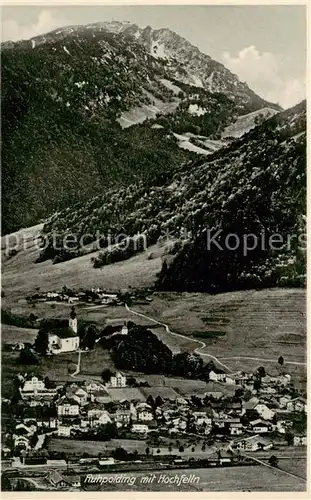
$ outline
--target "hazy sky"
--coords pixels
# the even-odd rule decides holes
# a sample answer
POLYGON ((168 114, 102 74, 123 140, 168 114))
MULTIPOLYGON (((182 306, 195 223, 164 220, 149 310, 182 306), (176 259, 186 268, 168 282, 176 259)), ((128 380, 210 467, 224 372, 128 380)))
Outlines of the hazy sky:
POLYGON ((27 39, 64 25, 81 24, 110 20, 131 21, 142 27, 149 25, 155 28, 168 27, 187 39, 201 50, 224 64, 242 80, 247 82, 252 89, 267 100, 280 103, 285 108, 293 105, 305 98, 306 58, 306 15, 304 6, 163 6, 122 6, 118 7, 94 6, 73 6, 63 7, 55 6, 33 7, 2 7, 2 40, 27 39))

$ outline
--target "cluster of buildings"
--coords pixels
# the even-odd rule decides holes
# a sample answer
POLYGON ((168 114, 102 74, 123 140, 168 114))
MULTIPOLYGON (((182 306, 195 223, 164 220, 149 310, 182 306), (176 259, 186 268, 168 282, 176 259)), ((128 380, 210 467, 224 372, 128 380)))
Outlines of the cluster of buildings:
POLYGON ((90 290, 84 290, 76 291, 70 290, 65 287, 62 291, 51 291, 43 292, 32 297, 31 296, 31 300, 41 301, 48 302, 54 301, 59 302, 66 302, 70 304, 73 304, 81 302, 93 302, 110 305, 119 303, 118 293, 110 292, 106 291, 101 288, 97 287, 90 290))
POLYGON ((144 439, 152 432, 159 436, 178 437, 182 435, 196 434, 214 442, 218 440, 227 442, 234 449, 249 451, 272 449, 275 439, 279 440, 291 431, 293 435, 292 445, 306 445, 306 434, 296 432, 293 428, 293 416, 298 413, 305 414, 308 405, 304 398, 293 391, 291 377, 287 374, 274 377, 267 375, 261 378, 260 388, 253 388, 257 375, 240 372, 229 375, 212 371, 209 376, 213 382, 220 389, 200 395, 194 394, 185 397, 176 393, 175 397, 154 399, 146 394, 145 400, 138 400, 128 387, 126 375, 120 372, 112 374, 109 381, 105 384, 95 381, 74 382, 47 388, 44 380, 34 375, 24 377, 20 376, 21 408, 12 435, 5 437, 5 447, 8 454, 25 450, 40 449, 46 435, 77 439, 90 434, 93 440, 108 423, 112 425, 117 433, 127 432, 127 437, 144 439), (110 389, 120 392, 120 398, 112 400, 109 393, 110 389), (11 449, 6 443, 11 442, 11 449))

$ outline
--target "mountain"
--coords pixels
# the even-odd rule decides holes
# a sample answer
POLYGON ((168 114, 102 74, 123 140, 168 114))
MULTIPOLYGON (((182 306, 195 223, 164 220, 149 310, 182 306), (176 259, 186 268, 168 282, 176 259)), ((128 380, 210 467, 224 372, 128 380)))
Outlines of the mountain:
POLYGON ((43 228, 43 234, 50 243, 42 252, 38 261, 52 259, 56 263, 90 253, 101 248, 101 252, 92 258, 93 266, 99 267, 126 259, 143 250, 144 246, 167 244, 167 255, 156 287, 161 290, 200 291, 212 292, 266 286, 293 285, 301 286, 304 282, 305 254, 298 238, 305 233, 306 185, 306 102, 302 103, 289 110, 276 114, 231 143, 206 157, 200 156, 179 167, 174 174, 160 185, 147 188, 143 181, 124 187, 114 188, 101 195, 52 216, 43 228), (64 242, 69 235, 74 235, 76 241, 73 248, 64 248, 64 242), (269 243, 270 238, 283 239, 284 247, 269 243), (248 246, 255 248, 245 250, 243 243, 245 235, 249 235, 248 246), (207 241, 215 236, 220 236, 208 249, 207 241), (120 242, 119 235, 124 233, 130 237, 120 242), (227 248, 224 242, 232 236, 227 248), (235 246, 236 237, 240 243, 236 248, 231 248, 235 246), (88 240, 83 237, 87 232, 88 240))
POLYGON ((109 190, 141 183, 144 189, 169 183, 175 173, 199 153, 206 156, 228 144, 228 134, 223 139, 222 134, 241 117, 268 108, 273 112, 281 110, 278 106, 264 101, 222 65, 203 54, 186 40, 167 29, 153 30, 149 27, 142 29, 129 23, 112 22, 62 28, 30 40, 2 43, 2 161, 3 209, 2 232, 6 233, 34 224, 52 214, 79 203, 85 203, 92 197, 105 195, 109 190))
POLYGON ((186 218, 192 236, 184 243, 170 262, 164 262, 157 284, 159 290, 215 292, 225 292, 238 289, 280 286, 305 286, 306 267, 306 103, 304 102, 291 109, 276 115, 248 133, 230 147, 220 151, 209 161, 203 163, 180 181, 176 188, 178 193, 191 193, 176 212, 183 213, 184 207, 188 206, 186 218))

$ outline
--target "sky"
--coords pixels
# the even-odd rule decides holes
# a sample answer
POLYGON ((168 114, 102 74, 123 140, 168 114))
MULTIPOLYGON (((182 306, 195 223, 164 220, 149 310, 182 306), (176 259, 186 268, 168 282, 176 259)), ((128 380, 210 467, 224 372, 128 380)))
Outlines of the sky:
POLYGON ((285 108, 291 107, 306 97, 306 14, 305 7, 301 5, 274 6, 211 6, 173 5, 141 6, 137 5, 127 6, 45 6, 11 6, 3 7, 1 12, 2 26, 2 41, 27 39, 62 26, 114 20, 134 22, 141 27, 149 25, 155 29, 166 27, 171 29, 188 40, 202 51, 223 64, 234 73, 253 90, 268 101, 277 102, 285 108))

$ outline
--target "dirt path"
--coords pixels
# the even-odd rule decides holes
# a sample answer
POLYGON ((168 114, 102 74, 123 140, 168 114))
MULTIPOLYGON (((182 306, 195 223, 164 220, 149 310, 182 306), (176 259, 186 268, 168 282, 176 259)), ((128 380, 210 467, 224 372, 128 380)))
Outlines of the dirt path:
POLYGON ((247 454, 241 454, 248 458, 249 458, 263 466, 267 467, 274 470, 276 472, 280 472, 287 475, 295 478, 296 479, 303 480, 301 481, 307 482, 307 480, 301 476, 288 472, 280 468, 271 466, 271 465, 257 458, 247 454))
MULTIPOLYGON (((211 359, 230 372, 233 373, 233 370, 223 363, 221 360, 253 360, 263 362, 270 362, 277 363, 276 359, 271 359, 252 357, 243 356, 233 357, 221 357, 219 358, 207 353, 201 351, 208 346, 202 341, 191 338, 191 340, 198 343, 202 347, 198 347, 194 352, 210 359, 211 359)), ((185 339, 189 341, 189 337, 171 331, 168 325, 144 314, 136 311, 132 309, 125 303, 125 307, 127 311, 144 318, 150 321, 160 325, 164 327, 167 333, 185 339)), ((287 364, 304 366, 307 364, 304 362, 286 361, 287 364)))
MULTIPOLYGON (((154 319, 142 313, 135 311, 132 309, 126 304, 125 303, 125 307, 127 311, 131 313, 144 318, 150 321, 160 325, 163 326, 168 334, 182 338, 188 341, 189 341, 189 337, 187 337, 181 334, 176 333, 171 331, 168 325, 164 323, 154 319)), ((228 366, 223 363, 216 357, 210 354, 202 352, 202 349, 206 348, 206 344, 202 341, 190 338, 194 341, 201 345, 194 352, 201 355, 202 356, 208 357, 210 359, 214 361, 225 369, 230 372, 232 372, 232 371, 228 366)))

